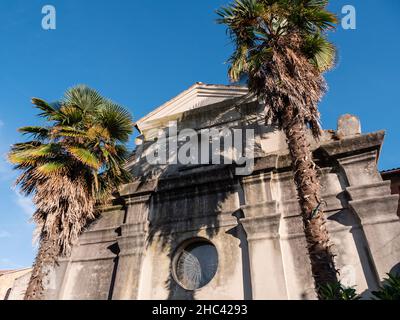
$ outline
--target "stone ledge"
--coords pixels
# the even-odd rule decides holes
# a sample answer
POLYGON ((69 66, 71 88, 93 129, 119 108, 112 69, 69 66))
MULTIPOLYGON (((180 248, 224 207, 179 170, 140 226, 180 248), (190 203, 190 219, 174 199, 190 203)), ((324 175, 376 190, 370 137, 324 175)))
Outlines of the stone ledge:
POLYGON ((99 243, 110 242, 114 241, 118 237, 118 233, 116 231, 119 227, 120 226, 116 226, 116 227, 104 229, 94 230, 88 230, 86 231, 80 236, 79 241, 79 245, 84 246, 82 245, 87 245, 99 243))
POLYGON ((71 260, 70 263, 72 265, 76 263, 88 262, 99 261, 103 261, 112 260, 116 258, 116 255, 114 254, 111 255, 107 257, 91 258, 80 258, 71 260))
POLYGON ((300 233, 284 233, 280 234, 280 239, 283 240, 303 239, 304 239, 305 242, 306 240, 304 231, 300 233))
POLYGON ((102 214, 106 213, 119 211, 123 210, 124 206, 122 204, 119 204, 115 205, 106 205, 96 206, 96 209, 102 214))
MULTIPOLYGON (((369 150, 374 150, 379 152, 385 136, 385 131, 380 131, 363 135, 359 135, 348 137, 338 141, 325 142, 315 149, 314 152, 321 150, 325 152, 328 156, 338 158, 364 153, 369 150)), ((291 170, 291 161, 289 153, 283 154, 269 154, 263 157, 256 158, 255 161, 254 172, 262 171, 281 170, 291 170)))
POLYGON ((122 197, 127 197, 133 195, 139 195, 146 194, 154 192, 158 182, 159 181, 155 179, 151 179, 144 182, 142 181, 136 181, 125 185, 120 188, 119 192, 122 197))
POLYGON ((400 221, 397 215, 397 211, 399 195, 390 195, 388 196, 383 196, 379 197, 367 198, 360 200, 353 200, 349 202, 350 206, 355 213, 361 220, 363 225, 366 223, 372 224, 376 223, 380 223, 394 220, 395 221, 400 221))
POLYGON ((263 202, 254 204, 241 206, 241 210, 244 212, 245 218, 256 218, 261 217, 265 218, 272 217, 276 215, 277 215, 277 201, 266 201, 268 202, 263 202))
POLYGON ((327 205, 323 207, 322 208, 323 211, 327 213, 334 211, 342 210, 347 208, 347 205, 343 206, 344 199, 345 195, 343 191, 337 194, 330 194, 324 195, 323 194, 322 199, 326 201, 327 205))
POLYGON ((134 236, 121 236, 117 238, 117 243, 120 250, 119 255, 118 253, 119 256, 136 255, 141 255, 143 252, 145 248, 146 240, 146 235, 145 233, 141 233, 134 236))
POLYGON ((367 185, 348 187, 347 186, 346 191, 349 195, 351 199, 351 200, 355 200, 368 198, 372 198, 377 197, 386 196, 390 194, 390 188, 391 182, 389 181, 382 181, 384 182, 380 182, 367 185))
POLYGON ((322 145, 321 148, 323 150, 330 156, 335 157, 341 157, 353 154, 363 153, 367 150, 375 150, 380 151, 385 135, 385 131, 379 131, 374 133, 346 138, 341 140, 322 145))
POLYGON ((135 195, 131 195, 125 198, 124 199, 127 206, 133 205, 146 203, 150 200, 151 196, 150 194, 142 195, 138 194, 140 195, 133 196, 135 195))
POLYGON ((142 223, 130 224, 122 224, 121 227, 121 237, 134 237, 138 235, 145 234, 147 233, 148 225, 147 221, 142 223))
POLYGON ((280 237, 279 232, 281 214, 276 214, 264 217, 260 216, 240 219, 240 221, 246 231, 248 240, 261 239, 271 239, 280 237))
POLYGON ((264 183, 269 181, 273 179, 272 178, 271 174, 265 173, 258 173, 248 176, 244 176, 241 180, 243 185, 254 185, 264 183))

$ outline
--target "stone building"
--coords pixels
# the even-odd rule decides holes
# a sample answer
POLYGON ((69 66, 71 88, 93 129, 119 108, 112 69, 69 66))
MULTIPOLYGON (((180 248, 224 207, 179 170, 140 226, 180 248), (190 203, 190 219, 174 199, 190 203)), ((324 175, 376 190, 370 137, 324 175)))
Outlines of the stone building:
POLYGON ((30 276, 32 268, 24 268, 26 269, 12 270, 6 270, 0 271, 0 300, 22 300, 25 294, 26 289, 30 276))
MULTIPOLYGON (((70 258, 60 260, 59 265, 47 280, 46 297, 50 299, 305 299, 315 299, 313 282, 287 146, 283 134, 273 126, 265 124, 262 105, 247 96, 247 89, 239 86, 207 85, 198 83, 137 122, 136 126, 140 133, 130 166, 136 180, 121 189, 112 206, 102 208, 101 216, 81 237, 70 258), (173 139, 165 134, 171 121, 177 121, 177 132, 187 128, 194 129, 200 137, 202 129, 254 129, 254 166, 251 174, 246 176, 236 175, 238 162, 208 165, 182 164, 149 165, 147 157, 155 141, 173 139)), ((384 181, 376 167, 385 135, 384 131, 362 134, 358 118, 347 115, 340 118, 337 131, 325 131, 320 141, 310 140, 323 187, 324 209, 328 218, 328 227, 337 257, 336 261, 344 284, 353 285, 367 298, 389 271, 395 271, 400 261, 400 221, 397 215, 398 195, 391 195, 390 181, 384 181)))
MULTIPOLYGON (((400 168, 394 168, 396 169, 386 170, 382 172, 382 176, 385 181, 390 181, 391 183, 391 190, 392 194, 396 195, 400 194, 400 168)), ((399 200, 399 204, 397 213, 400 217, 400 198, 399 200)))

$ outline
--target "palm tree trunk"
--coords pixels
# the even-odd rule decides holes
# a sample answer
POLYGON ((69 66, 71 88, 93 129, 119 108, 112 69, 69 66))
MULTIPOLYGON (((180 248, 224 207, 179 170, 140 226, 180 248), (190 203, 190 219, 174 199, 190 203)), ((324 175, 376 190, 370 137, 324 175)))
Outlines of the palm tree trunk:
POLYGON ((307 245, 312 267, 312 270, 317 292, 320 298, 319 289, 321 285, 337 283, 337 271, 334 264, 334 256, 331 249, 328 231, 326 227, 326 219, 324 214, 319 208, 321 201, 320 195, 321 189, 312 155, 311 148, 306 136, 306 127, 303 117, 297 115, 293 115, 291 108, 286 108, 284 118, 283 127, 287 140, 291 157, 295 182, 302 212, 303 222, 307 245))
POLYGON ((49 239, 42 239, 40 242, 38 253, 36 257, 31 276, 24 299, 27 300, 40 300, 43 298, 44 288, 44 281, 49 271, 48 267, 53 266, 56 261, 58 252, 58 246, 57 241, 53 241, 49 239))

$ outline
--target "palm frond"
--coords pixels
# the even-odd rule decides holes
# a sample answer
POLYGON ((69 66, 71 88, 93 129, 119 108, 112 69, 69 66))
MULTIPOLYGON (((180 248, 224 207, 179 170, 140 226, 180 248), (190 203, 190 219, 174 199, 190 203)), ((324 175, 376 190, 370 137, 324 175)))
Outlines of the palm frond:
POLYGON ((86 131, 70 126, 62 125, 57 125, 52 128, 51 133, 54 137, 61 137, 80 138, 87 139, 88 135, 86 131))
POLYGON ((101 126, 109 132, 110 138, 123 142, 127 142, 131 133, 133 132, 133 123, 132 118, 129 112, 124 108, 112 102, 108 101, 107 103, 103 104, 99 107, 98 119, 101 126))
POLYGON ((88 166, 96 170, 98 170, 101 166, 101 164, 99 160, 94 153, 87 149, 82 147, 70 147, 67 149, 70 154, 83 164, 88 166))
POLYGON ((320 72, 324 72, 330 69, 335 65, 336 53, 336 49, 333 44, 329 42, 326 38, 318 34, 311 36, 306 36, 304 40, 303 46, 303 50, 304 54, 308 57, 312 64, 315 65, 320 72))
POLYGON ((245 45, 241 45, 243 46, 238 47, 230 59, 229 62, 230 65, 228 73, 230 78, 233 82, 238 82, 243 74, 248 72, 248 47, 245 45))
POLYGON ((85 113, 95 109, 104 102, 105 99, 95 90, 90 88, 85 85, 78 85, 68 90, 66 93, 63 101, 64 105, 74 106, 80 110, 85 113))
POLYGON ((59 120, 60 120, 61 124, 69 126, 71 126, 80 122, 84 116, 81 109, 80 110, 79 106, 73 105, 69 105, 63 104, 60 109, 60 114, 61 116, 59 120))
POLYGON ((87 137, 92 140, 100 139, 102 140, 109 141, 111 138, 110 131, 109 133, 108 129, 101 125, 94 125, 90 127, 87 132, 87 137))
POLYGON ((25 165, 31 166, 36 164, 41 158, 52 157, 56 155, 59 151, 60 146, 55 144, 46 144, 35 146, 31 144, 26 144, 22 145, 19 145, 12 149, 8 156, 9 161, 14 164, 25 165))
POLYGON ((47 139, 49 135, 49 129, 44 127, 38 126, 25 126, 27 127, 22 127, 18 129, 19 132, 25 135, 29 135, 33 138, 35 139, 42 140, 47 139))
POLYGON ((43 100, 39 98, 32 98, 31 100, 35 107, 43 111, 39 114, 40 116, 48 118, 50 120, 58 112, 56 108, 55 108, 50 104, 43 100))
POLYGON ((67 166, 65 162, 59 161, 51 161, 43 164, 37 167, 36 171, 46 176, 58 175, 66 172, 67 168, 67 166))

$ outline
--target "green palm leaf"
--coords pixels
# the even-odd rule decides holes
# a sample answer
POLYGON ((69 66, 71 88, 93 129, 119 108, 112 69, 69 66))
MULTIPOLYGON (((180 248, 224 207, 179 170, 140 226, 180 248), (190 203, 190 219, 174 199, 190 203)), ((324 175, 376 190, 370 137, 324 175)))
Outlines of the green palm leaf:
POLYGON ((78 147, 70 147, 67 149, 70 154, 85 165, 97 170, 101 168, 101 164, 98 158, 89 150, 84 148, 78 147))
POLYGON ((37 167, 37 171, 47 176, 55 175, 60 174, 66 171, 67 168, 66 163, 59 161, 51 161, 53 162, 48 162, 37 167))
POLYGON ((49 118, 47 119, 51 119, 55 114, 56 116, 57 112, 56 108, 55 108, 45 101, 41 99, 37 98, 32 98, 32 102, 35 106, 37 108, 43 111, 43 112, 39 114, 39 116, 49 118))
POLYGON ((332 68, 335 64, 336 54, 336 50, 333 44, 328 41, 322 36, 317 34, 312 36, 306 36, 304 40, 303 49, 304 53, 317 68, 320 72, 324 72, 332 68))
POLYGON ((79 109, 85 114, 94 110, 106 100, 96 91, 84 85, 79 85, 72 88, 67 91, 63 100, 63 104, 69 106, 74 106, 79 109))
POLYGON ((18 129, 18 131, 25 135, 30 135, 32 138, 40 140, 44 140, 44 139, 48 138, 49 133, 49 129, 44 127, 38 126, 25 126, 27 127, 22 127, 18 129))
POLYGON ((108 102, 101 105, 98 116, 101 126, 106 129, 110 133, 110 138, 123 142, 127 142, 131 133, 133 132, 133 125, 132 118, 129 112, 124 108, 112 102, 108 102))

